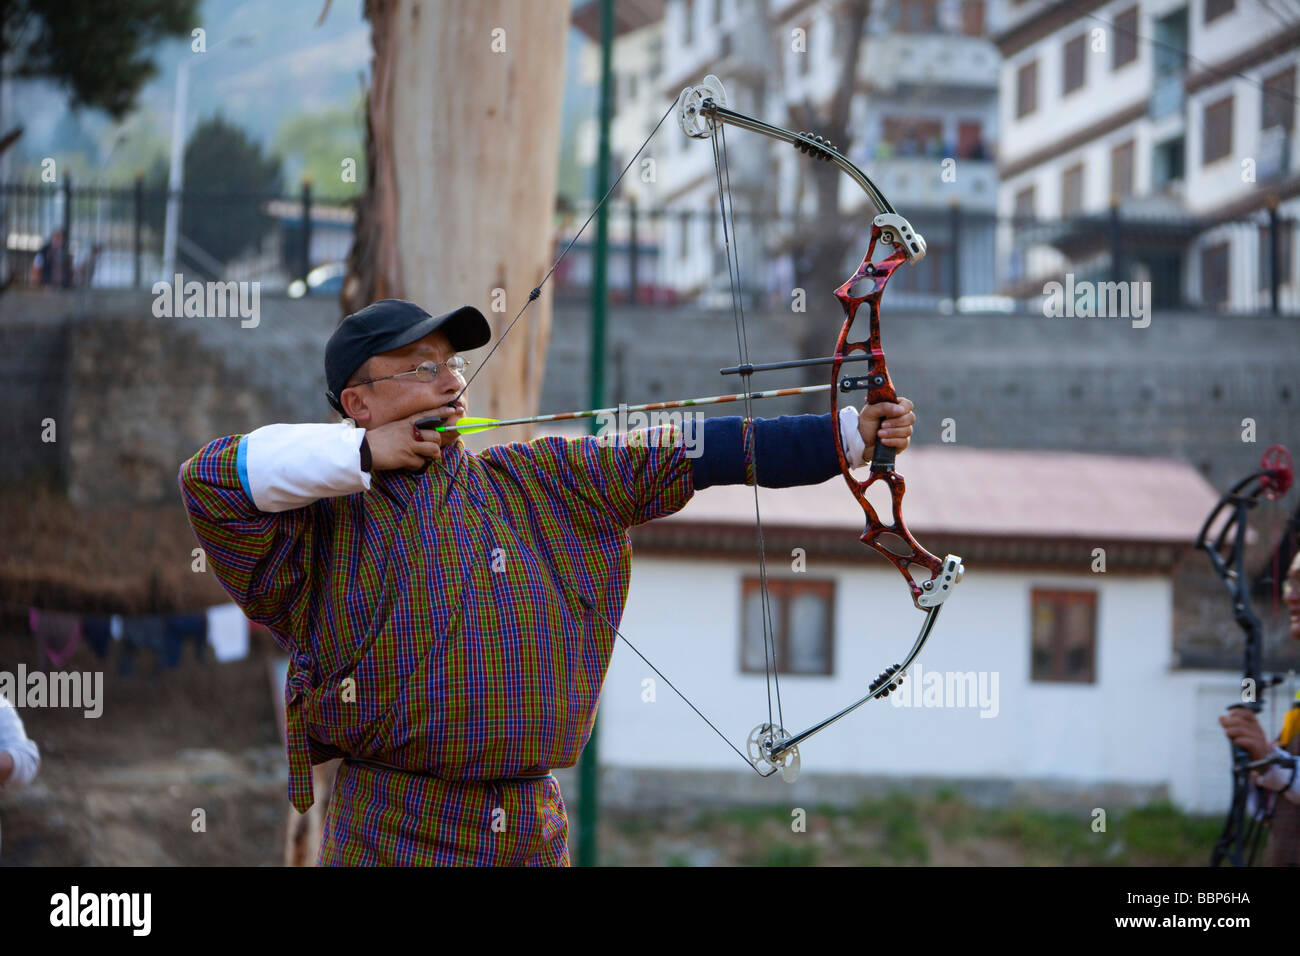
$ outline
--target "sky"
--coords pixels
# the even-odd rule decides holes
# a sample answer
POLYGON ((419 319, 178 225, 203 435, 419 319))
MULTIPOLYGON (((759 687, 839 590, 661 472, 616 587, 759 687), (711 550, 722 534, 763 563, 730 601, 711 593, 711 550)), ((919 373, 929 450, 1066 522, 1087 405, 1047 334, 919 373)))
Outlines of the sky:
MULTIPOLYGON (((371 52, 369 23, 362 16, 362 0, 333 0, 323 24, 316 26, 326 0, 204 0, 200 8, 208 51, 206 60, 192 67, 187 116, 187 135, 204 119, 220 111, 268 148, 282 123, 300 114, 352 108, 369 80, 371 52)), ((191 55, 189 38, 163 42, 153 50, 159 74, 142 89, 134 112, 116 126, 98 111, 71 112, 64 92, 47 81, 15 83, 12 101, 17 121, 25 126, 24 135, 10 155, 10 177, 19 180, 37 175, 39 159, 81 145, 94 155, 90 179, 108 168, 128 177, 147 167, 155 154, 166 154, 170 140, 177 65, 191 55)), ((571 32, 564 112, 566 128, 595 107, 594 92, 581 90, 574 83, 577 47, 586 40, 577 30, 571 32)))

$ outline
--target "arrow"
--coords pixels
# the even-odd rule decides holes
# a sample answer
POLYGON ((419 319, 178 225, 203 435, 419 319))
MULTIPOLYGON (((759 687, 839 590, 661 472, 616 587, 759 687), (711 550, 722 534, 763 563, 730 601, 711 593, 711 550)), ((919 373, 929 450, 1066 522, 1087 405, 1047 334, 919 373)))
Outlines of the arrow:
POLYGON ((797 387, 653 403, 631 406, 622 405, 608 408, 550 414, 503 420, 480 418, 464 418, 454 425, 438 425, 426 424, 440 419, 427 419, 417 422, 417 427, 441 431, 454 431, 464 434, 472 434, 500 427, 587 418, 624 413, 665 410, 677 408, 719 404, 741 401, 808 394, 827 391, 832 387, 828 384, 797 387))

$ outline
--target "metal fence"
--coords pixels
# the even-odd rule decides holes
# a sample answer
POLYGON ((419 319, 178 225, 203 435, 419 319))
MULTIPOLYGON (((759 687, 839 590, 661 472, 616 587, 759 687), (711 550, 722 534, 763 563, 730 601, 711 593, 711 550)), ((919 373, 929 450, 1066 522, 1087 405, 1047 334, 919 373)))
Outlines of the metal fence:
MULTIPOLYGON (((1210 310, 1231 313, 1300 314, 1296 222, 1271 209, 1237 220, 1134 216, 1117 209, 1103 214, 1056 220, 1004 216, 952 207, 940 210, 908 210, 909 222, 927 239, 927 258, 894 274, 888 291, 892 305, 940 312, 1041 311, 1058 284, 1062 295, 1088 286, 1095 290, 1115 283, 1140 284, 1139 295, 1154 308, 1210 310)), ((645 210, 626 204, 611 206, 608 275, 609 296, 613 302, 669 305, 685 301, 723 307, 730 303, 730 281, 717 211, 645 210)), ((739 253, 741 294, 746 305, 787 306, 810 272, 805 250, 810 226, 737 211, 732 240, 739 253)), ((589 295, 593 241, 584 233, 556 272, 556 295, 576 301, 589 295)), ((869 241, 869 224, 841 233, 838 279, 852 275, 869 241)), ((556 242, 566 245, 576 226, 564 225, 556 242)), ((831 291, 808 289, 809 297, 831 291)))
MULTIPOLYGON (((1296 222, 1273 209, 1235 220, 1140 217, 1115 209, 1103 214, 1056 220, 998 216, 954 206, 939 210, 909 210, 909 219, 929 244, 926 259, 895 274, 888 294, 895 307, 948 312, 1039 311, 1057 283, 1065 294, 1088 285, 1132 283, 1150 307, 1214 310, 1230 313, 1300 313, 1296 222)), ((0 282, 141 289, 163 277, 166 191, 134 187, 75 186, 66 178, 59 184, 0 184, 0 218, 5 236, 0 282), (60 253, 53 237, 58 231, 67 238, 60 253)), ((351 244, 354 213, 351 203, 319 200, 306 185, 297 196, 219 195, 190 191, 176 197, 180 212, 175 254, 178 272, 223 280, 260 280, 268 293, 297 286, 297 292, 333 294, 351 244)), ((667 306, 685 303, 724 308, 732 301, 726 256, 717 210, 640 209, 633 203, 610 204, 608 285, 611 302, 667 306)), ((746 304, 785 307, 810 274, 809 237, 823 225, 737 211, 732 240, 740 261, 740 290, 746 304)), ((556 270, 551 289, 559 300, 577 301, 590 296, 593 238, 585 232, 556 270)), ((850 276, 868 240, 866 223, 838 234, 840 276, 850 276)), ((567 244, 586 215, 584 211, 564 217, 556 226, 556 251, 567 244)))
MULTIPOLYGON (((59 184, 27 183, 0 184, 0 220, 5 234, 0 280, 7 284, 110 288, 146 288, 164 277, 167 190, 146 188, 141 180, 128 187, 79 186, 65 175, 59 184)), ((259 280, 268 293, 287 289, 294 280, 306 280, 316 267, 344 261, 350 248, 354 214, 350 204, 317 199, 306 184, 298 195, 218 194, 189 190, 176 194, 179 222, 173 255, 176 269, 189 277, 229 280, 259 280)))

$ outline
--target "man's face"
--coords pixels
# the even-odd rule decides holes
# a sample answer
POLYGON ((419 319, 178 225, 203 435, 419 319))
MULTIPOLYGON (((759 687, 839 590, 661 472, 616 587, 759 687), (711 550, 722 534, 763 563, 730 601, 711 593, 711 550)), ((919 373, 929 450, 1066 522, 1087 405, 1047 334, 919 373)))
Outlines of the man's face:
MULTIPOLYGON (((436 415, 445 419, 463 416, 466 409, 465 396, 461 396, 455 407, 449 405, 465 385, 464 378, 442 366, 434 382, 421 382, 414 376, 387 378, 367 384, 346 387, 340 397, 346 413, 360 428, 371 429, 417 414, 436 415)), ((422 339, 396 350, 372 356, 367 367, 353 374, 349 382, 383 377, 413 370, 424 361, 442 363, 456 354, 445 334, 437 330, 422 339)), ((443 433, 445 444, 455 438, 450 433, 443 433)))

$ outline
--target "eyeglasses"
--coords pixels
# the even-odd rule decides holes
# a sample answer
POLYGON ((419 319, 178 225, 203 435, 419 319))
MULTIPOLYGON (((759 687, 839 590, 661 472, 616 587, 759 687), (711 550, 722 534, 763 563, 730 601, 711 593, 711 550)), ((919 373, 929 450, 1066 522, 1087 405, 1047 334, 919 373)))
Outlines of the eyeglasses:
POLYGON ((407 371, 390 375, 367 379, 351 383, 346 388, 372 383, 383 380, 401 378, 411 375, 415 381, 423 383, 430 383, 436 380, 440 372, 445 368, 451 371, 454 375, 461 377, 470 364, 469 360, 458 355, 450 358, 444 362, 426 361, 407 371))

